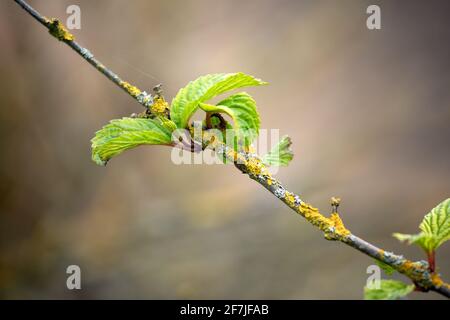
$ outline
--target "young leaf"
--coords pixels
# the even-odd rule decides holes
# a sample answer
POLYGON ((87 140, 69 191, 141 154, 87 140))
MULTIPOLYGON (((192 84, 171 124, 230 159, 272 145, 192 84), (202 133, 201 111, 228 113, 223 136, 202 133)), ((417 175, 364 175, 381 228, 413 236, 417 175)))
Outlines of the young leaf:
POLYGON ((392 275, 396 270, 394 268, 387 264, 378 260, 375 260, 376 264, 384 271, 386 275, 392 275))
POLYGON ((141 145, 147 144, 152 145, 171 144, 171 130, 166 127, 157 120, 140 118, 123 118, 114 120, 95 133, 95 137, 91 140, 92 144, 92 158, 98 165, 106 165, 109 159, 119 154, 128 149, 141 145))
POLYGON ((410 244, 415 243, 422 247, 425 251, 429 253, 435 250, 446 241, 450 239, 450 198, 448 198, 430 211, 424 218, 419 227, 421 231, 419 234, 412 235, 396 233, 392 235, 401 241, 406 241, 410 244))
POLYGON ((203 76, 191 82, 179 91, 174 99, 173 99, 170 112, 170 116, 173 122, 174 121, 178 128, 186 128, 189 120, 192 115, 197 109, 200 103, 205 102, 210 99, 225 92, 235 89, 245 87, 263 85, 267 83, 243 73, 221 73, 203 76))
POLYGON ((392 280, 380 280, 380 287, 379 289, 364 287, 364 300, 393 300, 401 298, 411 293, 414 289, 414 285, 408 285, 400 281, 392 280))
POLYGON ((406 242, 409 244, 416 244, 423 248, 426 252, 431 252, 433 247, 431 243, 432 241, 432 237, 423 233, 421 233, 410 235, 412 234, 393 233, 393 237, 397 239, 402 242, 406 242))
POLYGON ((270 152, 265 155, 262 160, 266 165, 273 166, 287 166, 293 158, 293 153, 290 147, 292 142, 289 136, 283 136, 278 143, 278 144, 273 147, 270 152))
POLYGON ((259 115, 256 108, 256 104, 252 97, 246 93, 242 92, 231 96, 220 102, 216 106, 203 103, 200 103, 200 108, 207 112, 222 113, 228 114, 233 120, 234 124, 235 136, 242 141, 245 146, 250 145, 257 136, 259 132, 260 122, 259 115))

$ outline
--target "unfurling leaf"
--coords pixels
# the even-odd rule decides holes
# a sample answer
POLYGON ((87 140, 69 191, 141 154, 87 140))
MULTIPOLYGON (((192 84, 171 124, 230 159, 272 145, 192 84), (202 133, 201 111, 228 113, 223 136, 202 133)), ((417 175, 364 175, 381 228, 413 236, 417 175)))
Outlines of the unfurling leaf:
POLYGON ((394 268, 387 264, 381 261, 377 260, 375 260, 376 264, 384 271, 386 275, 392 275, 396 270, 394 268))
POLYGON ((364 289, 364 299, 369 300, 393 300, 401 298, 411 293, 414 289, 414 285, 408 285, 400 281, 392 280, 380 280, 380 285, 378 289, 374 288, 370 288, 366 286, 364 289))
POLYGON ((233 120, 234 124, 233 128, 235 131, 235 136, 246 146, 250 145, 257 136, 259 132, 260 122, 259 115, 256 108, 256 104, 252 97, 246 93, 242 92, 231 96, 220 102, 216 105, 211 105, 203 103, 200 103, 200 108, 207 112, 216 113, 224 113, 230 116, 233 120))
POLYGON ((293 158, 293 153, 290 147, 292 143, 291 139, 287 136, 283 136, 278 143, 278 144, 273 147, 270 152, 265 155, 262 160, 266 165, 273 166, 287 166, 293 158))
POLYGON ((92 144, 92 158, 98 165, 106 165, 109 159, 119 154, 128 149, 141 145, 164 145, 171 144, 171 136, 172 130, 168 129, 167 124, 162 124, 159 120, 139 118, 123 118, 114 120, 95 133, 95 137, 91 140, 92 144))
POLYGON ((207 101, 225 92, 239 88, 253 86, 265 85, 267 83, 243 73, 221 73, 219 74, 212 74, 203 76, 191 82, 179 91, 172 102, 170 113, 171 120, 174 121, 178 128, 186 128, 188 124, 189 119, 198 108, 199 104, 207 101))
POLYGON ((415 243, 422 247, 425 251, 429 253, 435 250, 446 241, 450 239, 450 198, 448 198, 430 211, 424 218, 419 227, 421 231, 420 233, 413 235, 397 233, 392 235, 401 241, 406 241, 410 244, 415 243))

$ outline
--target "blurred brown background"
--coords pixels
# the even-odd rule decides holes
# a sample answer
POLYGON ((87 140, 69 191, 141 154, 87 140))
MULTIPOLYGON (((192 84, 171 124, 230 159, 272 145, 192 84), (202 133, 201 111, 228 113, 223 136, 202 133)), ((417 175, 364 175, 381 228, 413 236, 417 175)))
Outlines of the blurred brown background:
MULTIPOLYGON (((42 27, 12 1, 0 1, 0 298, 208 298, 339 299, 360 298, 367 278, 366 269, 373 261, 348 247, 323 240, 322 235, 251 180, 229 166, 188 165, 176 166, 170 160, 170 149, 161 147, 142 147, 119 156, 103 169, 90 160, 90 137, 109 120, 141 111, 141 107, 63 44, 56 41, 42 27), (82 291, 66 290, 66 266, 78 264, 82 271, 82 291)), ((295 158, 289 167, 281 169, 278 176, 287 186, 324 211, 328 211, 330 196, 343 197, 341 211, 345 222, 353 232, 378 245, 418 260, 424 257, 420 249, 400 244, 390 236, 394 232, 415 233, 424 213, 449 196, 450 184, 450 26, 448 1, 224 1, 35 1, 29 3, 46 16, 65 18, 68 4, 81 6, 82 29, 73 31, 78 41, 121 76, 147 90, 162 82, 169 101, 181 86, 205 73, 244 71, 270 82, 270 86, 248 90, 257 100, 264 128, 279 128, 293 138, 295 158), (366 7, 372 3, 382 6, 382 30, 370 32, 366 27, 366 7)), ((437 257, 441 275, 450 280, 450 247, 445 243, 437 257)), ((412 293, 411 298, 441 298, 435 294, 412 293)))

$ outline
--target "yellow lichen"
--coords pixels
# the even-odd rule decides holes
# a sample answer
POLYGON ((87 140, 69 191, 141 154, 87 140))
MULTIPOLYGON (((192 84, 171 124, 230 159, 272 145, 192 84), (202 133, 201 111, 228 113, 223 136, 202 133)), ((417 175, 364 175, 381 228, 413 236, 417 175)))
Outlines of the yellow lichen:
POLYGON ((338 213, 332 213, 330 218, 335 228, 335 232, 340 236, 344 237, 350 235, 350 231, 344 226, 343 222, 338 213))
POLYGON ((161 114, 165 112, 168 107, 168 103, 161 97, 159 97, 155 99, 153 104, 151 107, 151 112, 155 114, 161 114))
POLYGON ((351 234, 349 230, 346 229, 341 219, 337 213, 332 213, 329 219, 321 214, 318 209, 313 207, 310 204, 302 203, 297 207, 297 211, 303 216, 312 224, 316 226, 323 231, 326 239, 333 240, 342 240, 346 237, 351 234))
POLYGON ((295 198, 293 193, 287 192, 285 194, 285 200, 287 204, 291 207, 294 207, 295 205, 295 198))
POLYGON ((247 170, 250 175, 257 176, 261 174, 262 169, 262 165, 260 160, 252 157, 247 160, 245 164, 247 170))
POLYGON ((70 41, 74 40, 74 37, 65 27, 58 19, 50 19, 52 20, 48 21, 49 25, 49 33, 59 40, 61 41, 65 40, 66 41, 70 41))
POLYGON ((141 90, 140 90, 136 87, 127 82, 123 81, 121 81, 120 84, 120 86, 126 90, 130 95, 134 97, 138 96, 141 92, 141 90))

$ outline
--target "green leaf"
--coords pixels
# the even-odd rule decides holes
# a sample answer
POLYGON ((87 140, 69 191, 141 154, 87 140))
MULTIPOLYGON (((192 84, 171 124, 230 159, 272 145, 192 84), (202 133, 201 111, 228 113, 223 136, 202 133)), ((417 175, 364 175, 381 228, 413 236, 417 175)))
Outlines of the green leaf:
POLYGON ((364 287, 364 299, 369 300, 393 300, 401 298, 411 293, 414 289, 414 285, 408 285, 400 281, 392 280, 380 280, 380 287, 379 289, 364 287))
POLYGON ((256 108, 256 104, 252 97, 246 93, 242 92, 231 96, 220 102, 216 106, 203 103, 200 103, 200 108, 207 112, 220 113, 227 113, 233 120, 234 124, 233 128, 235 131, 235 136, 246 146, 250 145, 257 136, 259 132, 260 122, 259 115, 256 108))
POLYGON ((172 131, 162 124, 157 120, 140 118, 123 118, 114 120, 95 133, 95 137, 91 140, 92 144, 92 158, 98 165, 106 165, 109 159, 119 154, 128 149, 141 145, 165 145, 171 143, 171 135, 172 131))
POLYGON ((244 87, 263 85, 267 83, 243 73, 231 73, 227 74, 223 73, 213 74, 203 76, 191 82, 179 91, 172 102, 170 114, 172 121, 174 121, 178 128, 186 128, 188 124, 189 119, 198 108, 200 103, 208 101, 216 96, 228 91, 244 87))
POLYGON ((431 240, 432 242, 432 237, 422 233, 416 234, 410 235, 412 234, 393 233, 393 237, 397 239, 402 242, 406 242, 409 244, 416 244, 423 248, 426 252, 430 252, 432 251, 431 240))
POLYGON ((433 245, 436 250, 441 244, 450 239, 450 197, 442 202, 437 206, 431 210, 431 212, 426 215, 424 219, 420 225, 420 228, 424 234, 432 235, 433 239, 433 245))
POLYGON ((289 136, 283 136, 278 143, 278 144, 273 147, 270 152, 265 155, 262 160, 266 165, 273 166, 287 166, 293 158, 293 153, 290 147, 292 142, 289 136))
POLYGON ((422 247, 425 251, 429 253, 435 250, 446 241, 450 239, 450 198, 448 198, 430 211, 424 218, 419 227, 421 231, 420 233, 414 235, 395 233, 392 235, 401 241, 406 241, 410 244, 415 243, 422 247))
POLYGON ((394 268, 387 264, 381 261, 377 260, 375 260, 376 264, 384 271, 386 275, 392 275, 396 270, 394 268))

